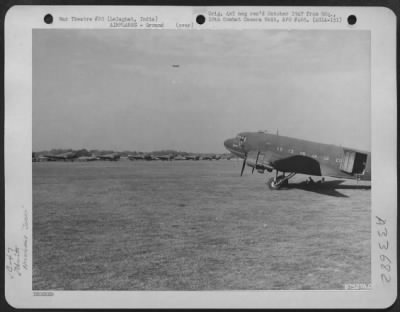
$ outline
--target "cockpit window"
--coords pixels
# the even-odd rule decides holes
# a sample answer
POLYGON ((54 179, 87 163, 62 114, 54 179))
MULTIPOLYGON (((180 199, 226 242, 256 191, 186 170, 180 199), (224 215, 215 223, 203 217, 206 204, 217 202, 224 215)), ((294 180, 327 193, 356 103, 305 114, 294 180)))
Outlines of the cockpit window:
POLYGON ((239 142, 239 146, 241 147, 245 142, 246 140, 246 136, 238 135, 237 138, 239 142))

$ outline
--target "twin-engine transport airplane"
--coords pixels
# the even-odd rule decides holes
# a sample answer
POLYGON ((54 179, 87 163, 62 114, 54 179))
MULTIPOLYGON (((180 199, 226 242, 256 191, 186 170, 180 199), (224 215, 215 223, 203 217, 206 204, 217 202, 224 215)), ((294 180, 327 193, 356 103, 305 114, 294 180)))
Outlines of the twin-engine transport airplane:
POLYGON ((288 184, 288 180, 296 174, 304 174, 312 176, 323 176, 348 179, 366 180, 371 181, 371 153, 354 149, 302 140, 263 132, 245 132, 240 134, 235 138, 229 139, 224 142, 225 147, 233 154, 243 159, 243 165, 241 171, 242 176, 246 164, 256 170, 260 173, 264 173, 265 170, 269 172, 276 171, 276 175, 268 181, 269 188, 276 190, 288 184))
POLYGON ((65 153, 58 154, 56 155, 52 155, 50 154, 44 155, 47 159, 52 160, 61 160, 65 161, 70 160, 68 161, 73 161, 79 156, 77 152, 67 152, 65 153))

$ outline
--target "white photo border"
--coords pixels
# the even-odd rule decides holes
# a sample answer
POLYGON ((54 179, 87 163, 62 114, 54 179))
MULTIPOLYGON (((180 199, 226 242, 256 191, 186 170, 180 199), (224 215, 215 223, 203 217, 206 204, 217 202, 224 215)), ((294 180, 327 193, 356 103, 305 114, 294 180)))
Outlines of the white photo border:
MULTIPOLYGON (((329 11, 342 18, 339 23, 299 24, 292 23, 280 24, 234 23, 230 22, 212 23, 207 21, 209 7, 89 6, 14 6, 7 12, 5 20, 5 232, 5 295, 9 304, 18 308, 386 308, 395 302, 397 293, 397 145, 396 52, 396 17, 390 9, 377 7, 264 7, 269 10, 289 11, 293 10, 310 11, 329 11), (64 291, 36 292, 32 290, 32 60, 32 29, 109 29, 108 23, 89 22, 44 24, 43 18, 48 12, 52 14, 56 22, 60 16, 102 16, 106 15, 125 16, 158 16, 164 23, 164 29, 177 29, 177 23, 193 25, 187 31, 199 31, 207 29, 280 29, 369 30, 371 34, 371 131, 372 159, 371 256, 372 288, 368 290, 311 290, 219 291, 64 291), (195 22, 197 14, 203 14, 206 18, 206 24, 199 25, 195 22), (352 26, 347 23, 347 17, 352 14, 357 15, 357 24, 352 26), (390 272, 386 269, 390 258, 390 272)), ((251 7, 229 7, 229 10, 251 10, 251 7)), ((212 7, 212 11, 225 10, 224 7, 212 7)))

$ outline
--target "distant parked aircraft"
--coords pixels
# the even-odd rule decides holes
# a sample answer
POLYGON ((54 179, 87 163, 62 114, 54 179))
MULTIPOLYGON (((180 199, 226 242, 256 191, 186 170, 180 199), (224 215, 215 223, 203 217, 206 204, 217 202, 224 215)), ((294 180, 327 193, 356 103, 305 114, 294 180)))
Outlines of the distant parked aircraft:
POLYGON ((131 160, 144 160, 145 158, 145 156, 141 154, 137 154, 133 155, 128 155, 128 159, 131 160))
POLYGON ((235 156, 232 154, 229 154, 221 156, 221 159, 230 160, 235 156))
POLYGON ((65 152, 67 153, 63 153, 55 155, 50 154, 44 155, 48 160, 56 160, 71 161, 75 160, 78 156, 78 153, 76 152, 65 152))
POLYGON ((101 155, 97 155, 96 157, 101 160, 103 160, 116 161, 120 159, 120 155, 117 153, 110 153, 112 154, 101 155))
POLYGON ((146 161, 150 161, 159 160, 159 159, 158 157, 151 154, 146 154, 144 157, 144 158, 146 161))
POLYGON ((128 155, 128 159, 131 160, 144 160, 149 161, 158 160, 162 159, 159 157, 162 157, 163 159, 161 160, 167 160, 165 159, 164 158, 164 156, 155 156, 151 154, 137 154, 133 155, 128 155))
POLYGON ((77 158, 78 161, 92 161, 99 160, 99 158, 93 155, 91 156, 82 156, 77 158))
POLYGON ((185 156, 186 160, 199 160, 200 158, 200 156, 198 155, 187 155, 185 156))
POLYGON ((271 189, 278 189, 287 184, 290 178, 297 174, 304 174, 312 176, 323 176, 348 179, 366 180, 371 181, 371 153, 354 149, 302 140, 294 138, 260 132, 245 132, 239 134, 234 138, 229 139, 224 142, 225 147, 233 154, 243 159, 243 165, 241 171, 242 176, 246 164, 252 168, 253 173, 255 168, 259 173, 276 171, 276 175, 267 182, 271 189))
POLYGON ((221 156, 220 155, 212 154, 207 154, 209 155, 205 155, 199 158, 202 160, 217 160, 221 159, 221 156))
POLYGON ((181 155, 178 155, 174 157, 174 160, 179 160, 177 161, 182 160, 186 160, 186 157, 185 157, 181 155))
POLYGON ((32 161, 35 162, 53 161, 56 159, 52 159, 52 160, 43 155, 38 155, 40 156, 35 155, 32 157, 32 161))
POLYGON ((174 158, 174 156, 172 155, 160 155, 156 156, 157 159, 165 161, 173 160, 174 158))

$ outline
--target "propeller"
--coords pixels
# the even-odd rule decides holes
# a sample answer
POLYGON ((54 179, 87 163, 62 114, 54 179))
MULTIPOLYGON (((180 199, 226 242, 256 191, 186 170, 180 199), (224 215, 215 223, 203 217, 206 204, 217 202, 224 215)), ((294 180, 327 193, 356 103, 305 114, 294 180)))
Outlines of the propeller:
POLYGON ((243 160, 243 163, 241 171, 241 177, 243 175, 244 169, 246 165, 247 157, 247 153, 246 153, 243 160))
POLYGON ((259 150, 256 157, 256 160, 255 165, 252 169, 252 174, 253 174, 255 169, 257 166, 258 161, 260 153, 259 150))

